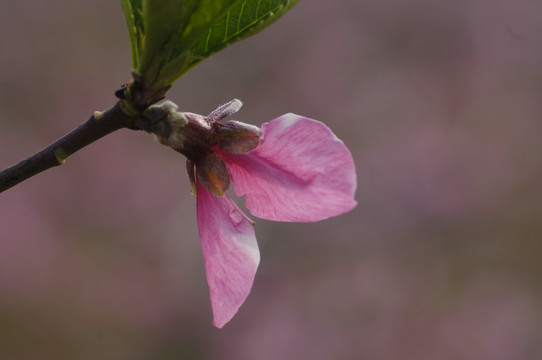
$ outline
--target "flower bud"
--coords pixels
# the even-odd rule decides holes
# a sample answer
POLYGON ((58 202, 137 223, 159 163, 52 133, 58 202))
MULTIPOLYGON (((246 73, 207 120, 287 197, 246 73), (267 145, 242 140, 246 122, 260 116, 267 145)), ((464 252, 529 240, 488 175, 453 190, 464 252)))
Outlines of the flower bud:
POLYGON ((154 133, 157 140, 161 143, 165 145, 171 146, 172 137, 175 138, 179 131, 188 124, 188 120, 181 112, 177 112, 178 106, 174 103, 168 100, 159 104, 150 106, 143 114, 143 117, 150 121, 150 131, 154 133))

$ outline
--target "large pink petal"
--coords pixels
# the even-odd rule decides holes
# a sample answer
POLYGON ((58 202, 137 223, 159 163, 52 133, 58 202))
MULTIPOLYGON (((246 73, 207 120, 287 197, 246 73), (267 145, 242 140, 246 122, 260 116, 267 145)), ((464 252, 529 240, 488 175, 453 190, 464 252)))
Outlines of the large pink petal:
POLYGON ((197 187, 197 217, 199 234, 202 248, 213 313, 213 324, 220 328, 228 322, 233 317, 247 297, 251 289, 260 258, 253 225, 248 222, 241 214, 237 212, 227 198, 214 195, 198 182, 197 187))
POLYGON ((292 114, 287 114, 262 125, 263 134, 257 149, 245 154, 230 154, 218 151, 225 161, 231 176, 235 191, 238 196, 245 196, 246 205, 253 215, 266 219, 280 221, 296 221, 313 222, 341 214, 354 208, 357 204, 354 198, 356 183, 355 166, 350 152, 328 127, 318 121, 292 114))

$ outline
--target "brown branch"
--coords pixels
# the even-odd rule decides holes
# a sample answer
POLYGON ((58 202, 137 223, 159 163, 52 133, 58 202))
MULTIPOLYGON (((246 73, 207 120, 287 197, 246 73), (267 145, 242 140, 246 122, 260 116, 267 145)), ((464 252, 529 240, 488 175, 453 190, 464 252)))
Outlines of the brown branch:
POLYGON ((49 168, 64 164, 66 158, 91 143, 113 132, 122 128, 133 128, 132 123, 134 118, 130 117, 123 112, 120 107, 120 102, 117 102, 114 106, 104 112, 97 112, 86 121, 70 132, 55 142, 24 160, 10 167, 3 169, 0 173, 0 193, 23 181, 49 168))

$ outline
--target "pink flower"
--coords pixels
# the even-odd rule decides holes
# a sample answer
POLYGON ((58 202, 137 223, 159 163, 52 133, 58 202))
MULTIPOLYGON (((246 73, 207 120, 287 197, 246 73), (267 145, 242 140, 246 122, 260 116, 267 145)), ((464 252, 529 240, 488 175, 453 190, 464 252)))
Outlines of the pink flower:
POLYGON ((313 222, 339 215, 356 207, 354 196, 356 185, 355 166, 350 152, 328 127, 318 121, 293 114, 286 114, 262 125, 261 130, 254 126, 234 121, 218 122, 223 118, 237 111, 242 105, 238 99, 219 108, 206 117, 185 112, 181 126, 171 126, 171 131, 158 136, 159 140, 187 156, 187 168, 197 199, 197 219, 214 319, 213 324, 220 328, 231 320, 249 294, 260 259, 253 223, 235 204, 226 192, 231 182, 237 196, 245 198, 245 205, 253 215, 267 220, 301 222, 313 222))

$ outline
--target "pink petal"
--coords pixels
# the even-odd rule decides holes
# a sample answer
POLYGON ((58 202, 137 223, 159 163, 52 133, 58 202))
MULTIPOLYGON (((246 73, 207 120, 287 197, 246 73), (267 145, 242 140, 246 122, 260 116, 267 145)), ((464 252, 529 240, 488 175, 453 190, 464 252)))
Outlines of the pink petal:
POLYGON ((199 234, 202 248, 213 313, 213 325, 220 328, 230 321, 247 297, 251 289, 260 258, 253 226, 240 214, 234 208, 231 202, 225 197, 219 197, 213 194, 198 182, 197 187, 197 217, 199 234))
POLYGON ((257 149, 245 154, 231 154, 223 152, 218 153, 225 161, 231 176, 235 191, 238 196, 245 196, 246 205, 253 215, 269 220, 314 222, 341 214, 350 210, 357 205, 354 196, 357 182, 354 163, 351 154, 342 141, 337 138, 330 129, 321 122, 293 114, 287 114, 262 125, 263 134, 257 149))

